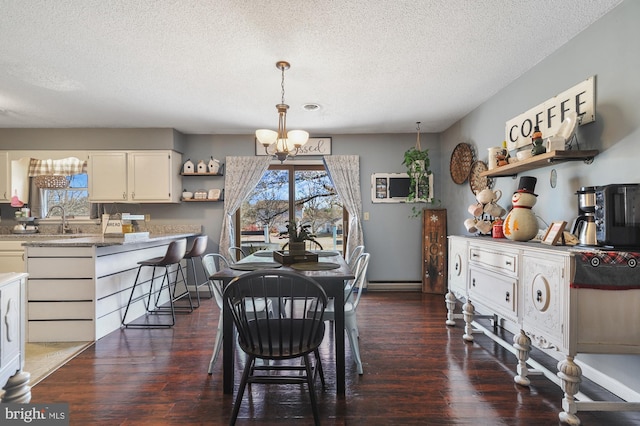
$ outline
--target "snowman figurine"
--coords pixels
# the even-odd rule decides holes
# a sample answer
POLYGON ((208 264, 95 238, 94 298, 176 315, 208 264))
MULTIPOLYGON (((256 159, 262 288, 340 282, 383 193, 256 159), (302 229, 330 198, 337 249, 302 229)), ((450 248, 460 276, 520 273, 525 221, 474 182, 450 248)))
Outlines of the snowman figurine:
POLYGON ((503 226, 503 232, 505 237, 514 241, 529 241, 537 235, 538 231, 538 224, 536 216, 531 210, 537 201, 537 195, 533 192, 538 178, 527 176, 523 176, 520 180, 518 189, 513 195, 511 200, 513 207, 506 217, 503 226))

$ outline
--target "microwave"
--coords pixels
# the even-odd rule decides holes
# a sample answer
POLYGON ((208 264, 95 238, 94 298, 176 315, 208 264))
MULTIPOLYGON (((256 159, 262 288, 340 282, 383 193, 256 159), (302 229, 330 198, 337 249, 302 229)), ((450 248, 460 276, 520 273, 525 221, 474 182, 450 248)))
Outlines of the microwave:
POLYGON ((616 247, 640 247, 640 184, 612 184, 596 187, 595 194, 595 211, 596 237, 598 245, 616 247))
MULTIPOLYGON (((374 173, 371 177, 371 197, 373 203, 402 203, 407 202, 411 181, 408 173, 374 173)), ((431 173, 429 176, 429 194, 433 194, 433 176, 431 173)), ((425 199, 418 198, 422 201, 431 201, 431 198, 425 199)))

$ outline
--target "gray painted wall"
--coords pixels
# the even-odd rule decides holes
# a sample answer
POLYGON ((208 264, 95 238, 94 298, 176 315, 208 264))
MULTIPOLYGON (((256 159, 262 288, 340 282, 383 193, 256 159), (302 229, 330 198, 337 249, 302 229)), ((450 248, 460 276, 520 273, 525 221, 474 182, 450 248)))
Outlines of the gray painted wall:
MULTIPOLYGON (((412 204, 371 204, 370 178, 373 172, 406 172, 402 162, 404 151, 415 145, 416 137, 414 133, 398 135, 389 134, 377 135, 332 135, 332 154, 356 154, 360 156, 360 171, 363 205, 363 211, 369 212, 370 220, 363 223, 366 244, 373 257, 385 261, 373 262, 369 268, 370 282, 417 282, 421 280, 421 222, 419 218, 410 218, 412 204), (388 253, 400 254, 394 257, 388 253)), ((33 156, 37 158, 44 154, 41 150, 50 150, 54 147, 64 151, 64 156, 76 153, 86 154, 86 150, 176 149, 183 154, 183 160, 207 160, 212 156, 223 161, 227 155, 255 155, 253 135, 183 135, 171 129, 0 129, 0 150, 33 150, 33 156)), ((132 213, 149 213, 153 222, 159 224, 181 223, 186 224, 202 224, 204 233, 210 236, 209 251, 217 251, 223 212, 223 203, 185 203, 181 204, 141 204, 130 207, 132 213)), ((435 180, 436 198, 440 198, 440 151, 435 134, 421 134, 421 148, 429 148, 435 180)), ((199 189, 224 188, 224 178, 206 177, 183 177, 183 187, 191 191, 199 189)), ((14 209, 7 206, 1 210, 3 218, 11 221, 14 209)), ((115 210, 107 206, 108 211, 125 211, 128 207, 120 206, 115 210)), ((300 157, 304 160, 322 160, 312 157, 300 157)), ((415 123, 408 123, 408 128, 413 128, 415 123)))
MULTIPOLYGON (((504 138, 506 121, 569 88, 592 75, 596 75, 596 122, 579 127, 577 132, 581 148, 600 150, 592 165, 586 165, 581 162, 559 164, 524 173, 538 179, 536 190, 539 199, 532 210, 546 222, 565 220, 571 225, 576 215, 577 197, 574 193, 579 187, 615 183, 640 182, 640 84, 638 73, 640 66, 640 51, 637 44, 640 39, 640 2, 629 0, 622 4, 493 97, 441 135, 441 166, 443 173, 440 179, 442 193, 447 194, 442 203, 448 209, 449 233, 466 235, 462 222, 469 216, 465 207, 475 200, 467 184, 457 186, 447 174, 449 156, 458 142, 468 142, 476 147, 480 160, 487 161, 487 148, 500 145, 504 138), (548 180, 553 167, 557 170, 557 188, 551 188, 548 180)), ((640 370, 640 356, 627 356, 578 355, 578 359, 594 366, 640 393, 640 375, 628 373, 640 370)), ((501 189, 504 194, 500 204, 508 208, 511 193, 517 189, 518 180, 505 177, 496 179, 495 188, 501 189)), ((637 327, 637 324, 621 324, 620 327, 637 327)))

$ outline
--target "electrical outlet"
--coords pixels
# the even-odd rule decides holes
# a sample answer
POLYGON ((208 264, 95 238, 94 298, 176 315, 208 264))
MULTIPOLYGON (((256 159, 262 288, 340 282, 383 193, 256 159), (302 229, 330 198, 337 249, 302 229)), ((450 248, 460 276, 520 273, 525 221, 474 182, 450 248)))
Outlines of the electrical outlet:
POLYGON ((150 220, 150 214, 145 214, 145 222, 149 222, 150 220))

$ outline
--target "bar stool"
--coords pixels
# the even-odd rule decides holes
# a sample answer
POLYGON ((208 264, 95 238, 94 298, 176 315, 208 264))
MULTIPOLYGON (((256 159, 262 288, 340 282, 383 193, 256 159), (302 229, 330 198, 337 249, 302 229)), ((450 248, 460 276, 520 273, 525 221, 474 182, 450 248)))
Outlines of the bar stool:
POLYGON ((190 249, 185 253, 184 258, 186 261, 188 267, 190 263, 194 279, 194 283, 197 299, 197 305, 193 305, 197 309, 200 305, 200 300, 199 287, 207 284, 211 298, 214 297, 212 285, 208 278, 206 269, 202 263, 202 256, 206 251, 208 240, 208 236, 197 236, 194 240, 190 249), (198 283, 197 271, 195 265, 195 258, 199 259, 204 273, 205 282, 198 283))
MULTIPOLYGON (((124 313, 121 324, 126 328, 167 328, 175 325, 175 318, 176 308, 174 305, 176 298, 175 294, 178 281, 178 274, 181 273, 183 284, 184 282, 186 287, 186 281, 183 270, 181 266, 181 262, 186 252, 186 239, 179 239, 170 243, 164 256, 145 260, 138 262, 139 267, 129 300, 124 313), (126 322, 127 313, 131 304, 146 298, 146 302, 144 302, 145 308, 147 314, 171 314, 171 323, 138 323, 126 322), (153 269, 150 280, 148 281, 149 289, 147 294, 135 296, 136 291, 136 287, 144 285, 145 281, 139 282, 140 274, 144 267, 152 267, 153 269), (155 282, 155 274, 156 268, 164 267, 164 272, 161 285, 159 290, 157 290, 153 308, 151 306, 151 299, 154 292, 155 282), (159 306, 162 290, 166 288, 168 293, 169 307, 159 306), (177 266, 173 283, 171 283, 170 270, 171 266, 177 266), (173 285, 173 292, 171 288, 173 285)), ((189 301, 189 312, 193 311, 193 306, 190 295, 187 288, 186 295, 189 301)), ((178 298, 185 297, 182 293, 178 298)))

